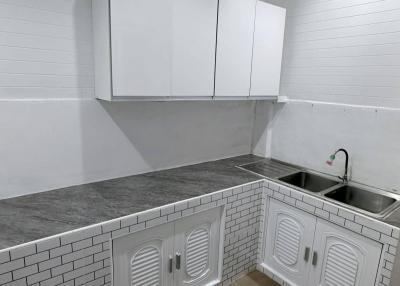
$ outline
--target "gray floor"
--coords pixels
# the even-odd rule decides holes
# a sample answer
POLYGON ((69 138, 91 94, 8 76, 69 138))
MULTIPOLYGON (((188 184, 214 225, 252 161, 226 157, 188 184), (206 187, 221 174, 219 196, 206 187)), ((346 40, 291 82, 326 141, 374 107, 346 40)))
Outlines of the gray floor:
POLYGON ((254 271, 234 282, 231 286, 280 286, 275 281, 271 280, 271 279, 260 272, 256 271, 254 271))

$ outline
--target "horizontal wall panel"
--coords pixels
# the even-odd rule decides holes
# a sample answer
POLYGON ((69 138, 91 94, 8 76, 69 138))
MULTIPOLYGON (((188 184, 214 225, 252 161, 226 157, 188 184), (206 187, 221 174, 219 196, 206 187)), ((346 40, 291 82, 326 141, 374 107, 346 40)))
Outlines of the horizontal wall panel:
POLYGON ((53 99, 76 98, 94 98, 94 88, 85 88, 63 87, 51 87, 53 88, 47 87, 0 87, 0 102, 2 98, 3 99, 11 100, 18 99, 47 99, 45 98, 53 99))
POLYGON ((93 86, 93 76, 81 76, 77 77, 74 75, 67 76, 63 75, 45 75, 17 74, 0 74, 0 86, 5 87, 55 87, 53 88, 62 87, 71 88, 75 87, 90 88, 93 86))
POLYGON ((291 57, 299 59, 300 58, 319 58, 323 57, 327 58, 350 57, 370 56, 379 55, 400 55, 400 41, 399 43, 379 44, 374 45, 356 46, 338 47, 326 48, 307 50, 305 49, 301 50, 291 49, 287 49, 286 56, 286 61, 291 57))
POLYGON ((18 47, 0 46, 0 60, 17 61, 51 63, 65 64, 82 65, 93 65, 93 60, 92 53, 76 52, 49 50, 35 49, 24 47, 18 47))
POLYGON ((318 75, 302 75, 292 76, 292 80, 287 84, 299 85, 303 85, 303 86, 316 84, 319 85, 336 85, 341 86, 345 85, 350 86, 365 86, 388 87, 400 87, 400 75, 396 76, 384 77, 379 77, 377 78, 369 76, 347 75, 318 75))
POLYGON ((287 1, 288 15, 284 53, 281 90, 283 94, 292 99, 311 100, 341 103, 395 107, 400 107, 400 0, 299 0, 297 1, 287 1))
MULTIPOLYGON (((396 0, 381 0, 373 1, 363 0, 364 4, 355 5, 351 6, 345 5, 341 8, 334 9, 321 11, 314 13, 301 13, 305 6, 301 5, 303 1, 295 1, 294 5, 298 5, 295 11, 300 11, 295 16, 291 16, 289 11, 288 22, 306 23, 310 23, 342 18, 349 17, 353 17, 356 15, 363 15, 371 13, 375 13, 385 11, 387 11, 400 8, 400 2, 396 0)), ((349 1, 345 1, 346 3, 349 1)))
POLYGON ((37 23, 33 26, 31 22, 20 20, 10 19, 4 18, 0 18, 0 31, 3 33, 10 33, 21 34, 26 35, 41 36, 49 38, 56 38, 72 40, 75 34, 74 27, 72 26, 62 26, 37 23))
MULTIPOLYGON (((0 0, 0 4, 8 4, 17 7, 31 8, 31 9, 47 11, 50 12, 54 12, 62 14, 72 14, 76 8, 77 3, 73 0, 58 1, 50 0, 42 0, 38 1, 28 0, 0 0)), ((84 2, 86 1, 81 1, 84 2)))
MULTIPOLYGON (((6 4, 0 3, 0 18, 7 18, 12 19, 23 20, 32 22, 37 23, 44 23, 57 25, 62 26, 74 26, 74 21, 70 14, 57 13, 50 11, 40 9, 36 9, 20 5, 6 4)), ((63 2, 58 0, 57 2, 63 2)), ((34 2, 40 2, 39 0, 34 2)), ((30 2, 33 4, 33 1, 30 2)))
POLYGON ((78 77, 81 75, 93 75, 92 69, 92 65, 84 65, 70 64, 56 63, 36 61, 22 61, 0 60, 0 73, 31 74, 39 74, 70 75, 74 75, 78 77))
POLYGON ((290 66, 296 66, 294 67, 303 66, 320 66, 324 67, 331 66, 339 66, 343 67, 352 66, 366 66, 364 67, 373 66, 400 66, 400 55, 375 55, 373 56, 347 57, 341 57, 331 58, 327 57, 323 58, 306 58, 292 59, 290 62, 290 66))
POLYGON ((55 98, 86 98, 94 96, 94 79, 91 22, 91 0, 85 0, 0 0, 0 99, 32 99, 55 98))
POLYGON ((398 20, 387 22, 354 26, 348 26, 331 29, 314 30, 309 32, 303 32, 301 33, 295 30, 289 34, 289 42, 302 41, 310 41, 326 39, 335 38, 350 37, 366 35, 377 34, 386 34, 398 32, 400 31, 400 19, 396 19, 398 20))
MULTIPOLYGON (((333 29, 339 29, 343 27, 352 27, 357 26, 370 25, 376 23, 381 23, 385 22, 396 21, 400 19, 399 13, 399 9, 387 10, 358 15, 354 15, 350 17, 342 17, 335 19, 331 19, 318 22, 318 26, 313 23, 297 23, 291 27, 290 33, 300 33, 314 31, 333 29)), ((295 21, 293 19, 287 22, 292 23, 295 21)))
POLYGON ((304 1, 301 3, 302 7, 301 11, 297 10, 290 11, 289 15, 292 16, 307 15, 331 11, 338 10, 338 9, 342 10, 343 9, 350 8, 363 5, 385 1, 386 0, 343 0, 327 1, 321 0, 323 1, 304 1))
POLYGON ((398 72, 398 66, 372 66, 367 69, 364 67, 360 66, 358 67, 315 67, 311 68, 307 67, 299 67, 295 68, 293 67, 288 70, 284 71, 283 76, 286 80, 291 77, 298 77, 327 76, 335 76, 364 77, 371 77, 371 81, 377 78, 397 78, 400 76, 398 72))
MULTIPOLYGON (((61 51, 73 51, 77 48, 77 44, 75 40, 42 36, 32 35, 18 34, 3 32, 0 31, 0 46, 6 46, 27 47, 39 49, 45 49, 61 51)), ((79 44, 79 49, 80 49, 88 53, 91 49, 91 42, 84 42, 79 44)))

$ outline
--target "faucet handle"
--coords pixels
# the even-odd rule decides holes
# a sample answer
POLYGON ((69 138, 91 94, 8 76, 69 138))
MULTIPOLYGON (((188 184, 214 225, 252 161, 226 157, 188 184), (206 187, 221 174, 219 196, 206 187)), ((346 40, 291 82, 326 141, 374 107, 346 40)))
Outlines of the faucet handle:
POLYGON ((333 160, 334 161, 336 157, 335 154, 331 154, 333 155, 330 155, 329 160, 326 161, 326 163, 330 166, 334 165, 333 164, 333 160))
POLYGON ((343 184, 347 184, 348 183, 348 179, 347 175, 342 176, 344 177, 340 176, 337 177, 341 180, 342 180, 343 184))

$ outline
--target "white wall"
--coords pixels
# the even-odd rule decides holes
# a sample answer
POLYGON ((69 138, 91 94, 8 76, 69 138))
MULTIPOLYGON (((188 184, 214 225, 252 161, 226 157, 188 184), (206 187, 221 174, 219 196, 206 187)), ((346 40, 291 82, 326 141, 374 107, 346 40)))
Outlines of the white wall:
POLYGON ((333 167, 328 167, 325 162, 332 151, 340 147, 348 148, 351 156, 352 179, 364 183, 388 189, 400 188, 400 178, 397 173, 400 167, 400 0, 337 0, 333 1, 317 0, 283 1, 288 9, 287 25, 281 88, 281 94, 289 97, 289 103, 276 106, 269 120, 260 120, 268 109, 257 105, 256 130, 265 130, 273 135, 269 139, 271 143, 267 144, 263 154, 271 153, 273 157, 332 174, 341 174, 343 170, 343 163, 339 158, 333 167))
POLYGON ((282 93, 293 99, 309 100, 366 105, 394 107, 400 107, 400 0, 337 0, 333 1, 317 0, 298 0, 290 2, 288 12, 282 83, 282 93))
POLYGON ((288 104, 275 109, 275 118, 273 125, 272 153, 274 157, 328 173, 342 175, 344 170, 344 157, 341 153, 336 159, 333 167, 329 167, 325 162, 338 147, 345 147, 350 153, 351 178, 356 181, 375 186, 379 186, 390 190, 396 187, 400 188, 400 179, 398 175, 400 168, 400 112, 396 110, 377 108, 355 107, 333 104, 311 104, 298 102, 288 104))
POLYGON ((252 139, 252 125, 254 118, 254 105, 249 102, 208 102, 104 103, 94 99, 91 29, 91 0, 0 0, 0 195, 0 199, 78 184, 215 159, 249 153, 252 139))
POLYGON ((70 0, 66 1, 58 0, 0 0, 0 99, 27 99, 48 98, 52 99, 63 98, 93 98, 93 70, 91 20, 91 0, 70 0))

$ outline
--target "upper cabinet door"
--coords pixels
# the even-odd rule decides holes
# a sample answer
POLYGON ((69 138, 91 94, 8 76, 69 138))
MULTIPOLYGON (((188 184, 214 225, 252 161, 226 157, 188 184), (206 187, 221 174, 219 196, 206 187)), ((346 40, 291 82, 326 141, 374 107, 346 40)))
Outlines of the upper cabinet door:
POLYGON ((217 208, 212 210, 180 220, 176 223, 175 230, 175 241, 174 246, 176 258, 175 273, 175 285, 183 286, 208 285, 215 284, 220 279, 219 275, 221 271, 219 263, 222 248, 220 236, 221 228, 221 208, 217 208))
POLYGON ((215 51, 218 4, 218 0, 120 0, 111 2, 111 43, 113 86, 114 96, 213 96, 214 86, 215 51))
POLYGON ((215 88, 215 96, 249 96, 250 92, 250 79, 252 58, 255 12, 257 0, 220 0, 218 26, 218 28, 215 88))
POLYGON ((315 237, 315 242, 314 251, 316 256, 314 265, 311 271, 311 280, 309 285, 327 286, 332 285, 355 286, 374 286, 381 253, 382 249, 382 245, 372 240, 322 220, 318 219, 315 237))
POLYGON ((270 201, 268 216, 268 229, 264 243, 264 263, 266 267, 277 273, 284 279, 294 285, 301 286, 309 286, 308 281, 308 275, 310 267, 310 256, 312 248, 316 221, 315 217, 304 212, 274 200, 270 201))
POLYGON ((147 0, 110 0, 110 7, 111 29, 111 47, 113 95, 116 97, 121 96, 169 96, 170 92, 172 33, 172 13, 173 9, 172 0, 155 0, 151 1, 147 0))
POLYGON ((203 96, 212 97, 214 92, 214 79, 215 57, 216 36, 218 5, 218 0, 173 0, 173 8, 172 19, 173 23, 172 32, 172 87, 171 96, 203 96))
POLYGON ((281 69, 285 25, 286 13, 286 9, 276 6, 270 4, 262 1, 258 1, 256 11, 253 54, 251 80, 251 85, 250 96, 278 96, 280 87, 281 69))
POLYGON ((170 257, 172 260, 173 248, 174 225, 172 223, 145 230, 118 238, 113 240, 113 285, 126 286, 130 285, 141 286, 151 285, 166 286, 173 286, 173 274, 170 270, 169 266, 170 257))

